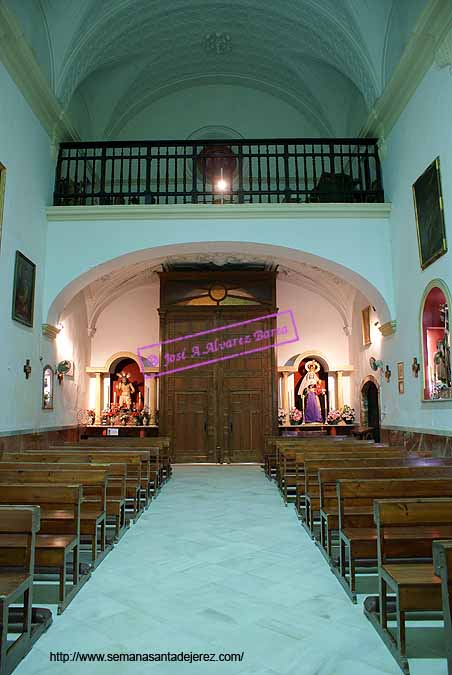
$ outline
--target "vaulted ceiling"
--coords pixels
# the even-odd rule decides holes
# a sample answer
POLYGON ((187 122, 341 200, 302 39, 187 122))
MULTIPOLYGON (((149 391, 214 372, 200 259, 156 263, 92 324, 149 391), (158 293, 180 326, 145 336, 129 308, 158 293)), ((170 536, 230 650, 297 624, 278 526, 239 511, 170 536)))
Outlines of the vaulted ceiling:
MULTIPOLYGON (((16 16, 40 66, 64 109, 70 112, 83 137, 116 138, 132 120, 148 109, 152 120, 152 106, 169 95, 180 93, 173 101, 174 115, 180 115, 185 93, 193 87, 214 85, 259 90, 297 111, 304 126, 299 135, 336 135, 358 131, 398 62, 414 23, 428 0, 245 0, 63 0, 8 0, 8 6, 16 16)), ((173 134, 168 120, 168 137, 173 134)), ((210 124, 225 122, 211 119, 210 124)))
POLYGON ((281 261, 275 258, 217 252, 173 256, 141 262, 121 268, 100 277, 86 286, 83 291, 88 315, 88 331, 90 335, 94 334, 99 319, 103 311, 119 297, 139 287, 160 284, 157 272, 168 266, 172 267, 184 264, 212 264, 216 266, 252 264, 261 266, 267 269, 278 269, 278 280, 290 283, 319 295, 325 299, 339 314, 343 323, 344 332, 348 335, 351 330, 353 305, 357 290, 349 283, 331 272, 314 265, 293 261, 281 261))

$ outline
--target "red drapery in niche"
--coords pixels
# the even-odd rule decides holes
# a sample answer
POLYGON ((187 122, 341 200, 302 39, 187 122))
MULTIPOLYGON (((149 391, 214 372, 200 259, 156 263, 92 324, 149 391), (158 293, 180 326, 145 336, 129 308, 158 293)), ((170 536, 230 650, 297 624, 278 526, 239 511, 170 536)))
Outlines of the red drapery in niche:
POLYGON ((118 363, 111 377, 110 398, 110 404, 115 403, 115 393, 116 395, 116 402, 119 402, 120 393, 117 389, 117 384, 119 381, 118 375, 123 372, 127 375, 129 375, 129 381, 133 384, 135 391, 132 397, 132 405, 135 405, 137 409, 142 409, 144 406, 144 377, 139 365, 131 359, 124 359, 118 363))

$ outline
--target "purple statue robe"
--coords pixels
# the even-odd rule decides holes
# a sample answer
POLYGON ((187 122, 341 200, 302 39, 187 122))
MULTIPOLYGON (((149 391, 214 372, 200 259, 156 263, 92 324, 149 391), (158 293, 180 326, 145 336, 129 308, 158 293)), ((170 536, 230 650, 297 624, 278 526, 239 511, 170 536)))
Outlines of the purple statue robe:
POLYGON ((309 389, 306 400, 305 412, 304 419, 305 423, 323 422, 321 413, 321 409, 319 399, 315 391, 309 389))

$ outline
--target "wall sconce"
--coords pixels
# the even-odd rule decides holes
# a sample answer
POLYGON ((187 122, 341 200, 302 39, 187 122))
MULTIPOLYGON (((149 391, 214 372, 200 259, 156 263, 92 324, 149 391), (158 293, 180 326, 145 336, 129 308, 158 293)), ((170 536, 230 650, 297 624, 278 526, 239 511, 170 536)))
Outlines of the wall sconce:
POLYGON ((59 363, 55 368, 59 384, 61 385, 65 375, 72 369, 72 362, 68 360, 64 360, 60 362, 59 363))
POLYGON ((24 364, 23 370, 25 374, 27 380, 28 380, 31 374, 32 368, 30 363, 30 359, 26 359, 25 366, 24 364))
POLYGON ((386 365, 385 374, 386 381, 389 383, 391 378, 392 373, 389 367, 389 365, 386 365))
POLYGON ((379 368, 383 369, 383 361, 375 359, 376 358, 372 356, 369 360, 369 364, 370 366, 373 371, 377 371, 379 368))

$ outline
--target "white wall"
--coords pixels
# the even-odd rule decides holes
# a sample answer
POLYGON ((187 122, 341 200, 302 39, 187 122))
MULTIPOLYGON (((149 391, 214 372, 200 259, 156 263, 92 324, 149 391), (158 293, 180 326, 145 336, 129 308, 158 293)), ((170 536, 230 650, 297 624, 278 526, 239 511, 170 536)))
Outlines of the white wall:
POLYGON ((349 364, 349 354, 348 339, 343 329, 343 322, 337 310, 324 298, 310 291, 290 283, 277 280, 277 305, 280 311, 287 310, 293 310, 295 321, 300 339, 296 342, 278 347, 278 365, 283 365, 293 356, 307 351, 318 352, 325 355, 329 368, 333 370, 338 366, 349 364))
POLYGON ((437 430, 452 430, 452 402, 421 402, 422 392, 422 377, 415 379, 411 373, 411 365, 414 355, 420 362, 421 342, 419 319, 420 303, 424 289, 431 280, 441 277, 452 289, 452 260, 450 251, 422 272, 420 268, 412 192, 412 183, 439 154, 441 163, 441 173, 447 236, 450 248, 452 243, 452 77, 449 70, 433 68, 426 76, 393 130, 387 142, 387 155, 383 165, 384 186, 387 200, 393 203, 391 219, 392 237, 392 259, 394 274, 396 313, 398 323, 396 335, 383 341, 383 353, 393 372, 393 377, 389 385, 383 387, 383 406, 388 410, 383 424, 405 428, 437 430), (399 360, 405 363, 405 394, 399 396, 397 389, 396 364, 399 360))
MULTIPOLYGON (((259 209, 247 211, 247 217, 234 217, 235 204, 227 213, 227 218, 205 205, 183 205, 188 217, 183 217, 180 208, 169 220, 159 217, 159 207, 151 207, 141 213, 139 219, 127 220, 127 209, 132 207, 124 207, 124 220, 76 220, 77 234, 74 238, 74 220, 49 220, 48 239, 48 262, 46 278, 46 315, 50 322, 58 321, 59 305, 64 303, 88 283, 114 270, 135 262, 146 261, 182 253, 193 254, 215 250, 251 255, 274 256, 281 260, 294 260, 319 266, 366 290, 366 296, 374 295, 373 304, 386 312, 385 322, 391 318, 393 302, 389 221, 387 217, 368 217, 359 211, 356 217, 335 217, 334 205, 330 217, 314 218, 307 213, 304 217, 278 218, 276 209, 273 217, 259 217, 259 209), (71 254, 62 266, 60 260, 64 252, 70 250, 71 254)), ((57 218, 59 206, 53 212, 57 218)))
MULTIPOLYGON (((369 301, 363 294, 358 291, 356 295, 353 307, 352 332, 350 336, 350 361, 354 367, 354 371, 350 379, 350 398, 353 402, 356 412, 357 419, 359 420, 361 399, 361 390, 364 380, 371 375, 376 379, 382 389, 389 387, 383 375, 383 370, 373 371, 370 366, 369 361, 370 357, 374 357, 377 361, 382 359, 382 347, 384 338, 375 323, 379 321, 379 315, 371 309, 370 335, 371 343, 368 347, 363 345, 362 326, 362 310, 369 306, 369 301)), ((381 412, 384 422, 385 412, 384 408, 381 412)), ((395 368, 394 370, 394 378, 396 379, 395 368)))
POLYGON ((159 341, 159 316, 157 310, 159 303, 159 284, 155 282, 148 285, 134 289, 116 299, 103 311, 98 320, 95 334, 92 339, 91 366, 104 366, 107 359, 117 352, 128 351, 137 354, 137 348, 159 341))
POLYGON ((48 137, 5 70, 0 63, 0 161, 7 169, 2 241, 0 255, 0 346, 3 369, 3 385, 0 389, 0 431, 36 428, 42 424, 41 405, 41 382, 40 341, 42 317, 42 296, 45 268, 47 223, 44 210, 50 199, 54 170, 54 163, 51 158, 48 137), (20 251, 37 265, 34 323, 34 328, 25 327, 11 319, 13 280, 16 249, 20 251), (31 360, 32 372, 30 379, 26 380, 23 369, 26 358, 31 360))
POLYGON ((186 138, 199 128, 210 125, 226 126, 238 131, 246 138, 258 138, 301 137, 318 136, 320 129, 292 106, 270 94, 254 88, 229 85, 212 85, 187 88, 163 97, 139 113, 122 128, 118 137, 124 139, 151 139, 186 138))

